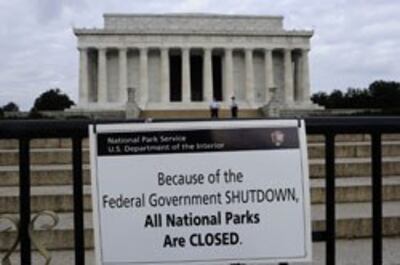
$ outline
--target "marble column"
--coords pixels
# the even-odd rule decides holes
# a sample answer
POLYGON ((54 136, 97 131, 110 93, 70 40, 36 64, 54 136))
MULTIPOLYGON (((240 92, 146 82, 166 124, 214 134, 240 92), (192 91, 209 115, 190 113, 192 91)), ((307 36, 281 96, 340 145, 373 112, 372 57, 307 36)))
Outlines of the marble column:
POLYGON ((140 47, 140 98, 142 103, 147 103, 148 99, 148 50, 146 47, 142 47, 141 49, 140 47))
POLYGON ((161 94, 161 102, 162 102, 166 103, 170 101, 170 74, 169 53, 169 49, 164 47, 162 47, 160 53, 161 51, 161 62, 160 66, 161 76, 160 80, 161 94))
POLYGON ((284 87, 285 103, 288 104, 292 104, 294 99, 294 85, 293 74, 292 59, 291 49, 285 49, 284 52, 284 87))
POLYGON ((233 52, 232 48, 226 48, 225 51, 225 55, 224 59, 225 59, 224 65, 225 63, 224 83, 224 87, 223 100, 225 101, 229 101, 232 96, 234 96, 233 77, 233 52))
POLYGON ((190 102, 191 100, 191 89, 190 70, 190 49, 188 48, 183 48, 182 51, 182 101, 185 102, 190 102))
POLYGON ((273 63, 272 50, 270 49, 265 49, 264 53, 265 73, 265 103, 267 103, 270 101, 271 97, 271 88, 275 86, 274 81, 274 72, 273 63))
POLYGON ((98 51, 98 98, 98 102, 102 103, 106 103, 108 99, 107 82, 107 50, 104 48, 99 48, 98 51))
POLYGON ((300 85, 301 85, 300 91, 301 89, 301 94, 300 101, 303 103, 310 103, 311 105, 310 98, 310 83, 309 79, 310 75, 309 70, 309 61, 308 56, 309 50, 304 48, 301 52, 300 63, 300 71, 301 81, 300 85))
POLYGON ((127 69, 128 65, 127 64, 127 48, 120 48, 119 51, 119 101, 123 103, 127 103, 127 88, 128 90, 127 69))
POLYGON ((294 64, 293 63, 294 68, 293 72, 294 74, 294 102, 299 103, 302 101, 302 84, 303 80, 302 75, 302 63, 301 52, 299 51, 294 54, 294 60, 293 58, 294 64))
POLYGON ((246 87, 246 98, 250 104, 251 103, 254 102, 254 74, 253 55, 253 50, 248 48, 246 49, 245 50, 245 65, 246 83, 245 81, 246 87))
POLYGON ((80 57, 80 61, 79 88, 79 102, 80 104, 84 104, 88 103, 89 99, 89 75, 88 70, 89 72, 88 63, 88 49, 86 48, 79 48, 80 57))

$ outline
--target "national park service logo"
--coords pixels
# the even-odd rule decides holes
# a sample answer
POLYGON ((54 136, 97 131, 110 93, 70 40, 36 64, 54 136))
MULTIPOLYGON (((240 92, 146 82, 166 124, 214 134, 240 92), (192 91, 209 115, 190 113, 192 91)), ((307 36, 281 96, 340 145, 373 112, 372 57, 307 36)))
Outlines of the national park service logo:
POLYGON ((270 134, 272 143, 277 147, 281 146, 284 143, 285 139, 285 135, 282 131, 278 130, 275 130, 270 134))

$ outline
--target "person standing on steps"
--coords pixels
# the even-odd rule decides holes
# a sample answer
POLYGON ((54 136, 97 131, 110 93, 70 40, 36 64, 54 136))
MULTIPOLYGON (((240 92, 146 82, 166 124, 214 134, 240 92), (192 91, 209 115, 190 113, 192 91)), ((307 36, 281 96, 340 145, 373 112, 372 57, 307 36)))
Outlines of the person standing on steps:
POLYGON ((219 105, 215 98, 214 97, 210 104, 210 110, 211 118, 217 119, 218 118, 219 106, 219 105))
POLYGON ((232 96, 231 99, 231 103, 230 107, 231 111, 231 117, 233 118, 237 118, 238 116, 238 105, 235 99, 235 96, 232 96))

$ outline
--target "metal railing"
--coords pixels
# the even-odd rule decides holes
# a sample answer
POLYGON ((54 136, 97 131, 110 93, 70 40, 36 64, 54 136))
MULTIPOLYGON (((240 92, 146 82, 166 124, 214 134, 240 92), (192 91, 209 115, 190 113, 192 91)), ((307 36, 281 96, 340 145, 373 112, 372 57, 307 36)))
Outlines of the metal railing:
MULTIPOLYGON (((83 190, 83 172, 82 143, 83 139, 88 137, 88 127, 93 121, 87 120, 65 121, 0 121, 0 139, 17 139, 19 143, 19 223, 20 263, 26 265, 31 265, 31 241, 29 229, 31 221, 30 141, 34 139, 57 138, 68 138, 72 140, 72 160, 74 211, 75 264, 84 265, 85 261, 83 190)), ((306 119, 306 130, 308 135, 325 135, 325 160, 326 198, 325 202, 326 208, 326 231, 313 231, 312 237, 314 242, 326 241, 326 265, 336 265, 335 236, 335 136, 339 134, 366 134, 371 135, 371 155, 373 196, 372 200, 373 226, 373 239, 372 259, 374 265, 382 265, 382 149, 381 138, 382 134, 400 133, 400 117, 367 117, 347 118, 320 117, 306 119)), ((135 120, 126 122, 143 122, 143 120, 135 120)))

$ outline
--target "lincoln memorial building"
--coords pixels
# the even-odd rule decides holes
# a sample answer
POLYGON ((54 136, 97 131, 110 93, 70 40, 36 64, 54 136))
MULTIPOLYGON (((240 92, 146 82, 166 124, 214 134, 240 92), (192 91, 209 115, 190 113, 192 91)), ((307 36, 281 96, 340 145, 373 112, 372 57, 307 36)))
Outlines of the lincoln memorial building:
POLYGON ((219 101, 222 109, 229 109, 230 98, 234 95, 241 110, 256 110, 266 106, 274 100, 280 104, 283 109, 307 109, 314 108, 310 101, 309 63, 310 39, 314 32, 305 30, 284 30, 282 16, 219 15, 207 14, 171 14, 161 15, 139 14, 104 14, 104 29, 75 28, 74 32, 78 39, 78 47, 80 54, 79 87, 79 102, 76 109, 92 111, 100 110, 121 111, 126 110, 127 102, 134 101, 142 112, 156 111, 163 112, 172 110, 179 111, 191 111, 207 110, 213 98, 219 101))

